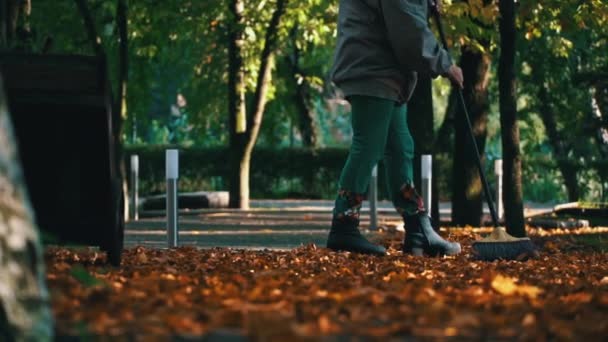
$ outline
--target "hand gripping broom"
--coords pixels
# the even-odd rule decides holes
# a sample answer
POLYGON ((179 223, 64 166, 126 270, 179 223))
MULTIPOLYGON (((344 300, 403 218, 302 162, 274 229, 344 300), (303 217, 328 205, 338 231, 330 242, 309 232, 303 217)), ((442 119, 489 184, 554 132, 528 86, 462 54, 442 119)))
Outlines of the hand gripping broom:
MULTIPOLYGON (((529 238, 517 238, 507 234, 504 228, 499 227, 497 214, 492 199, 484 170, 482 165, 479 150, 475 138, 462 90, 458 88, 458 99, 466 118, 467 124, 476 158, 476 162, 482 183, 484 193, 491 215, 494 227, 493 232, 487 237, 481 240, 476 241, 472 244, 473 254, 476 259, 489 261, 498 259, 513 260, 523 260, 529 257, 538 255, 536 248, 529 238)), ((435 5, 435 1, 431 1, 431 10, 435 18, 442 43, 447 52, 449 50, 441 22, 439 11, 435 5)))

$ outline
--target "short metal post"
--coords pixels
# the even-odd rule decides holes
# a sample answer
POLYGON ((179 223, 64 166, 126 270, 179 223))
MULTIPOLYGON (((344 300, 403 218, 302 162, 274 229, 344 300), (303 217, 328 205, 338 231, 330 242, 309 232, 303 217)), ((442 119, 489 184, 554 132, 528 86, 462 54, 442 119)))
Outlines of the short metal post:
POLYGON ((132 155, 130 159, 131 169, 131 208, 130 215, 132 220, 138 220, 138 215, 139 197, 138 193, 139 189, 139 160, 138 155, 132 155))
POLYGON ((424 206, 428 213, 431 213, 432 207, 432 155, 422 155, 421 160, 421 179, 422 195, 424 202, 424 206))
POLYGON ((377 203, 377 173, 378 166, 376 165, 372 171, 371 181, 370 181, 368 198, 370 205, 370 225, 369 229, 374 230, 378 229, 377 203))
POLYGON ((496 198, 497 214, 499 219, 502 219, 504 214, 504 208, 502 196, 503 194, 503 159, 497 159, 494 164, 495 168, 496 182, 496 198))
POLYGON ((168 248, 176 247, 179 245, 178 211, 178 194, 177 183, 179 171, 178 150, 166 150, 166 179, 167 183, 166 200, 167 231, 168 248))

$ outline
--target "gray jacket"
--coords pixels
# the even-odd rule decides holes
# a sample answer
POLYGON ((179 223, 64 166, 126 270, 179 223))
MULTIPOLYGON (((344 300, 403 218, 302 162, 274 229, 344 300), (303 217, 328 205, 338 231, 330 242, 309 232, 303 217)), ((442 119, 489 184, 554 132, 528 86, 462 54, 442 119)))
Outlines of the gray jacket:
POLYGON ((374 96, 389 99, 401 103, 409 101, 416 84, 418 72, 436 77, 447 73, 452 63, 448 54, 440 45, 428 25, 428 0, 340 0, 338 22, 338 38, 332 71, 332 80, 343 92, 345 96, 356 95, 374 96))

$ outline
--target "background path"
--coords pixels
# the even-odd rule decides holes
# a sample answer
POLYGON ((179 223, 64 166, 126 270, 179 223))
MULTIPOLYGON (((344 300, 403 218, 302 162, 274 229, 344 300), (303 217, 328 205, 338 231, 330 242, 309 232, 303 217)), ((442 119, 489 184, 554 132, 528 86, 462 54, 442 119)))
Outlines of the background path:
MULTIPOLYGON (((251 200, 251 209, 246 211, 226 209, 180 210, 180 245, 190 245, 200 247, 226 247, 256 249, 288 249, 312 243, 323 247, 328 232, 331 219, 332 201, 312 200, 251 200)), ((160 248, 167 246, 166 231, 166 219, 163 211, 141 213, 141 220, 127 222, 125 234, 125 247, 142 246, 160 248)), ((378 207, 378 226, 390 229, 402 229, 401 220, 389 201, 380 201, 378 207)), ((373 235, 378 233, 369 230, 369 208, 364 204, 361 217, 361 226, 367 235, 373 235)), ((441 221, 448 221, 451 214, 450 203, 441 203, 440 208, 441 221)), ((551 210, 552 206, 542 205, 528 205, 527 215, 537 212, 551 210)))

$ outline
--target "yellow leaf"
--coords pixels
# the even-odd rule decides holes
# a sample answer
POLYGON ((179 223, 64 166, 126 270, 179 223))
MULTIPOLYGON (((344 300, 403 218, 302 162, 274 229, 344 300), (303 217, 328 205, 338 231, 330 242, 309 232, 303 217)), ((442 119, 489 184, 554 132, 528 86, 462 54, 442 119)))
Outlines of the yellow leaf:
POLYGON ((492 280, 491 287, 499 293, 505 295, 511 295, 516 292, 517 286, 512 278, 507 277, 500 275, 498 275, 492 280))
POLYGON ((521 285, 523 286, 519 286, 517 292, 522 295, 525 295, 531 298, 535 298, 544 291, 540 288, 534 286, 526 285, 521 285))
POLYGON ((491 284, 492 288, 499 293, 503 295, 523 295, 527 296, 531 298, 536 298, 541 292, 542 294, 542 289, 534 286, 526 285, 517 285, 514 279, 509 277, 503 276, 499 274, 493 280, 491 284))

